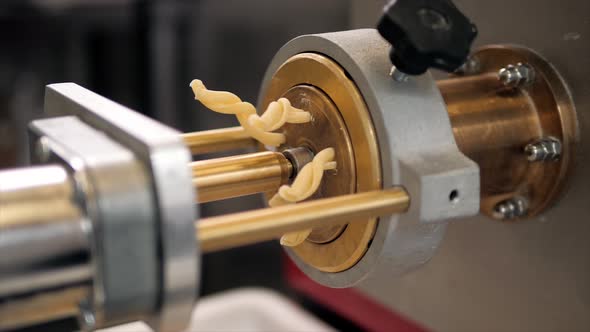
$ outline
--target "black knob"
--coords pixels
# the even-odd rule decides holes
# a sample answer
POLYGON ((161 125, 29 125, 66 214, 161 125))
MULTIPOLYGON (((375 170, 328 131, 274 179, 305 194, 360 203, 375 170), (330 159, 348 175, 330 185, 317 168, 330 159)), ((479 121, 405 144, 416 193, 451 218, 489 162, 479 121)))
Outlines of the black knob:
POLYGON ((378 25, 378 32, 393 46, 389 57, 397 70, 410 75, 418 75, 423 73, 429 68, 435 68, 450 72, 454 71, 466 61, 472 43, 477 34, 477 27, 465 17, 450 0, 393 0, 385 8, 384 13, 378 25))

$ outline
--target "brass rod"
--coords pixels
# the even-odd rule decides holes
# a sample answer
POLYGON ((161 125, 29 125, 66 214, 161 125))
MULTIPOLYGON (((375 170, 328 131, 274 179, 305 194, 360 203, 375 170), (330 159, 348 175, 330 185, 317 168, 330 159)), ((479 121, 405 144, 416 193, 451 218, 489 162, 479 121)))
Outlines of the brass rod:
POLYGON ((286 233, 310 228, 321 225, 325 226, 338 225, 357 220, 366 220, 366 218, 405 212, 410 205, 410 198, 404 189, 399 187, 389 189, 348 195, 311 201, 298 204, 267 208, 203 219, 196 223, 196 234, 202 252, 211 252, 251 244, 278 238, 286 233))
POLYGON ((187 133, 181 135, 185 143, 193 155, 232 150, 256 147, 257 142, 248 135, 246 133, 242 127, 231 127, 227 128, 187 133))
POLYGON ((287 183, 292 171, 292 166, 282 153, 267 151, 242 155, 198 161, 190 163, 193 176, 193 184, 196 190, 199 203, 276 190, 283 184, 287 183))
MULTIPOLYGON (((523 148, 534 139, 543 136, 542 121, 552 121, 550 116, 545 120, 539 117, 537 108, 528 91, 514 89, 508 93, 494 72, 464 77, 458 77, 437 81, 437 85, 446 104, 456 143, 462 153, 478 164, 480 170, 481 206, 483 212, 491 211, 503 193, 513 194, 523 187, 523 182, 531 172, 530 164, 524 156, 523 148), (498 169, 509 169, 511 172, 498 172, 498 169)), ((546 192, 547 188, 538 192, 546 192)), ((531 189, 527 184, 525 187, 531 189)))
POLYGON ((73 285, 64 288, 52 289, 37 293, 31 293, 24 296, 11 299, 8 301, 0 302, 0 331, 17 329, 41 323, 69 317, 74 317, 79 314, 79 304, 84 300, 88 298, 92 290, 90 285, 85 284, 73 285))

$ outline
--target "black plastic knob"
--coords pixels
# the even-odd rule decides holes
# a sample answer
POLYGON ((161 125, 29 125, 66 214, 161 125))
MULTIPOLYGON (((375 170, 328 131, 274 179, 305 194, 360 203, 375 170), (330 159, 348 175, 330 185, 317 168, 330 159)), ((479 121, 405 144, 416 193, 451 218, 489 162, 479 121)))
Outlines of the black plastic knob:
POLYGON ((450 0, 394 0, 385 7, 384 13, 378 25, 378 32, 393 46, 390 55, 390 59, 397 70, 410 75, 420 75, 430 68, 435 68, 450 72, 454 71, 465 62, 469 54, 472 43, 477 34, 477 28, 466 16, 462 14, 450 0))

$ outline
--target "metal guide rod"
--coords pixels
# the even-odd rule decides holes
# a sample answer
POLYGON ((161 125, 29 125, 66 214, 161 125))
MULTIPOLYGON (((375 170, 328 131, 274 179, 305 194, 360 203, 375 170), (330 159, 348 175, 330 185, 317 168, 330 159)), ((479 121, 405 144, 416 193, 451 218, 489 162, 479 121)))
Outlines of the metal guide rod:
POLYGON ((190 163, 193 177, 192 181, 197 193, 197 199, 200 203, 257 193, 276 190, 283 184, 287 183, 292 173, 292 165, 282 153, 267 151, 242 155, 198 161, 190 163))
POLYGON ((255 148, 258 142, 249 136, 242 127, 238 126, 239 127, 233 127, 211 130, 187 133, 181 135, 185 143, 193 155, 240 149, 251 148, 255 148))
POLYGON ((196 234, 202 252, 211 252, 246 245, 278 238, 286 233, 311 228, 319 225, 326 226, 337 225, 367 218, 405 212, 410 205, 410 198, 405 190, 399 186, 384 190, 367 192, 317 200, 291 205, 256 210, 202 219, 196 223, 196 234))
POLYGON ((25 296, 0 303, 0 331, 21 328, 37 324, 62 318, 74 317, 79 314, 79 305, 83 300, 87 299, 92 290, 90 285, 81 284, 62 288, 52 289, 39 293, 29 293, 25 296))

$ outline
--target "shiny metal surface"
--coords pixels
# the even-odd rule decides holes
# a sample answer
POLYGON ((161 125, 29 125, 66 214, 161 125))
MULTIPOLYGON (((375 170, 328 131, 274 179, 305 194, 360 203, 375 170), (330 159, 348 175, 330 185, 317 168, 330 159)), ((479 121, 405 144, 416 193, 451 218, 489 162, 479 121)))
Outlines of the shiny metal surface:
MULTIPOLYGON (((505 87, 513 88, 524 87, 534 82, 536 74, 534 69, 528 64, 519 62, 515 64, 509 64, 501 68, 498 72, 498 77, 499 79, 505 87)), ((478 59, 476 58, 472 57, 471 60, 478 59)), ((481 70, 481 66, 479 66, 478 70, 481 70)))
MULTIPOLYGON (((129 151, 132 157, 137 163, 135 171, 130 173, 109 171, 107 165, 99 159, 89 159, 97 169, 105 170, 104 175, 92 185, 102 185, 103 194, 95 197, 100 204, 96 207, 103 213, 111 213, 112 217, 102 221, 111 221, 109 230, 114 231, 113 236, 105 237, 97 241, 97 248, 115 256, 105 261, 122 263, 125 258, 141 259, 146 265, 154 263, 157 273, 135 278, 128 278, 140 270, 133 270, 128 274, 122 274, 128 279, 120 280, 122 270, 133 268, 133 263, 122 264, 116 268, 101 271, 109 274, 111 281, 95 283, 113 291, 108 298, 95 298, 100 308, 103 301, 115 298, 129 290, 136 289, 149 280, 150 276, 156 277, 155 290, 130 299, 139 308, 148 308, 155 303, 154 311, 144 312, 142 317, 154 328, 161 331, 177 331, 185 327, 190 316, 198 287, 198 274, 199 260, 195 241, 193 223, 196 218, 195 197, 191 182, 191 176, 187 165, 190 161, 190 153, 177 132, 75 84, 63 83, 46 86, 45 111, 49 117, 72 115, 79 117, 84 123, 100 131, 103 136, 112 139, 129 151), (127 249, 137 255, 120 256, 121 250, 129 246, 124 233, 117 231, 118 227, 132 227, 127 223, 118 222, 134 220, 142 232, 132 233, 135 237, 148 236, 145 240, 127 249), (134 185, 107 195, 107 191, 118 188, 126 182, 134 185), (149 200, 136 206, 127 203, 145 199, 149 200), (142 176, 148 176, 143 183, 132 182, 142 176), (152 299, 145 301, 140 299, 146 296, 152 299), (150 231, 158 234, 150 237, 150 231), (119 209, 109 208, 120 205, 119 209), (140 246, 148 246, 143 251, 140 246)), ((110 302, 112 318, 108 323, 115 323, 121 320, 134 319, 134 313, 127 317, 123 313, 134 308, 123 302, 110 302)), ((78 150, 81 155, 88 151, 78 150)), ((96 215, 93 220, 100 220, 96 215)))
POLYGON ((493 217, 497 203, 520 196, 528 202, 528 209, 516 218, 505 218, 510 221, 522 220, 540 213, 553 204, 569 179, 576 154, 575 149, 579 139, 579 134, 576 111, 566 84, 552 66, 533 50, 513 45, 488 45, 473 52, 471 59, 478 62, 477 71, 436 82, 445 101, 453 128, 453 133, 461 151, 479 165, 481 174, 481 212, 493 217), (543 138, 558 140, 561 148, 560 157, 544 163, 532 163, 527 159, 526 146, 543 138), (508 86, 501 74, 507 63, 520 63, 532 73, 524 74, 525 69, 520 69, 523 73, 515 76, 515 81, 508 86))
MULTIPOLYGON (((353 148, 344 122, 336 106, 326 94, 314 86, 304 84, 293 87, 284 93, 283 97, 288 99, 293 106, 305 110, 311 114, 312 122, 305 124, 292 124, 282 127, 283 132, 287 138, 286 146, 303 147, 317 153, 326 148, 334 148, 337 170, 324 173, 320 186, 314 195, 309 199, 338 196, 355 192, 356 176, 355 162, 353 152, 353 148)), ((339 237, 347 225, 337 225, 329 227, 315 227, 306 240, 314 243, 330 243, 339 237)))
MULTIPOLYGON (((428 75, 410 78, 404 82, 397 82, 389 76, 391 65, 388 58, 389 47, 374 29, 357 30, 299 37, 285 45, 277 54, 269 67, 261 88, 261 100, 275 85, 281 87, 282 81, 272 81, 273 74, 293 55, 303 52, 319 52, 340 65, 343 75, 352 78, 344 80, 321 80, 314 85, 321 89, 338 86, 341 82, 354 82, 363 98, 370 113, 369 120, 374 128, 370 134, 378 143, 380 163, 375 163, 373 158, 362 160, 382 170, 383 186, 403 185, 412 198, 412 204, 406 214, 392 216, 380 220, 369 248, 359 261, 347 270, 336 272, 324 272, 307 263, 294 254, 290 255, 305 273, 318 282, 333 287, 348 287, 374 275, 392 276, 409 271, 425 263, 433 254, 444 233, 445 219, 476 214, 479 209, 479 174, 477 165, 465 157, 456 146, 444 102, 432 78, 428 75), (450 200, 449 195, 454 191, 460 192, 460 200, 450 200)), ((357 175, 360 180, 369 174, 361 170, 357 175)), ((351 122, 343 115, 352 137, 351 122)), ((352 140, 356 152, 358 141, 352 140)))
POLYGON ((3 170, 0 174, 1 178, 0 187, 0 202, 6 204, 18 202, 52 199, 56 199, 69 200, 73 193, 72 184, 65 169, 58 165, 49 165, 31 168, 3 170))
POLYGON ((512 220, 518 218, 525 217, 529 209, 529 204, 528 200, 520 196, 516 196, 499 202, 494 206, 492 214, 493 217, 499 220, 512 220))
POLYGON ((293 171, 292 165, 281 152, 268 152, 255 153, 193 162, 188 165, 192 168, 193 184, 198 193, 197 201, 201 203, 264 192, 276 191, 282 185, 288 183, 293 171))
POLYGON ((251 148, 255 148, 258 143, 246 133, 242 127, 238 126, 239 127, 234 127, 195 132, 187 133, 182 134, 182 138, 192 154, 195 155, 209 153, 232 150, 251 148))
POLYGON ((526 145, 524 151, 527 157, 527 160, 531 162, 540 162, 555 161, 560 159, 562 152, 562 146, 561 141, 555 138, 551 137, 545 137, 537 140, 526 145))
MULTIPOLYGON (((91 259, 94 292, 89 300, 97 327, 127 319, 136 320, 156 310, 158 289, 158 269, 156 241, 157 234, 154 217, 155 211, 152 205, 153 195, 150 190, 148 175, 140 162, 133 153, 107 136, 73 116, 34 120, 30 125, 31 142, 44 141, 49 159, 61 162, 73 172, 71 178, 75 181, 76 197, 91 225, 90 239, 91 259)), ((36 155, 32 155, 32 163, 37 162, 36 155)))
POLYGON ((90 243, 88 237, 88 225, 74 199, 73 183, 63 167, 55 165, 0 171, 0 330, 32 324, 40 321, 60 318, 65 314, 63 308, 67 307, 67 314, 76 314, 80 297, 74 299, 54 293, 56 289, 65 290, 80 286, 87 287, 92 279, 92 272, 89 262, 90 243), (34 305, 40 297, 54 304, 41 310, 34 305))
POLYGON ((321 199, 295 204, 257 210, 202 219, 194 224, 197 230, 196 235, 203 251, 210 252, 279 238, 286 233, 307 229, 320 224, 328 226, 341 224, 351 220, 361 220, 365 218, 405 212, 410 204, 410 196, 400 187, 388 189, 321 199))
MULTIPOLYGON (((2 271, 0 297, 10 302, 17 298, 28 297, 31 293, 41 294, 54 289, 61 288, 65 288, 80 284, 90 285, 93 276, 91 268, 87 261, 86 256, 81 258, 73 256, 72 257, 47 259, 43 262, 45 265, 40 264, 18 269, 16 268, 9 271, 2 271)), ((40 245, 37 243, 32 243, 32 245, 40 245)), ((20 322, 24 324, 28 322, 20 322)))
POLYGON ((293 170, 291 178, 295 177, 292 175, 298 174, 305 165, 309 163, 313 160, 314 154, 309 148, 303 147, 298 147, 294 148, 288 149, 281 151, 282 153, 287 159, 291 163, 293 170))
MULTIPOLYGON (((307 111, 312 112, 314 120, 307 125, 287 126, 285 133, 287 140, 286 146, 306 146, 316 151, 329 147, 336 148, 336 161, 338 165, 336 172, 326 172, 320 188, 313 198, 325 197, 381 189, 382 176, 378 161, 380 157, 374 130, 368 110, 358 89, 338 64, 328 57, 315 53, 304 52, 300 54, 293 53, 284 55, 279 60, 275 59, 267 71, 259 99, 262 107, 279 97, 286 96, 294 103, 307 111)), ((343 271, 351 267, 364 255, 375 231, 377 220, 370 217, 367 221, 350 223, 344 230, 340 227, 318 229, 313 231, 310 239, 288 250, 314 268, 327 272, 343 271), (333 241, 325 241, 334 237, 333 241)))
POLYGON ((88 266, 89 243, 85 222, 81 212, 73 200, 73 186, 66 171, 61 166, 44 166, 21 169, 9 170, 0 172, 0 297, 41 290, 90 280, 90 270, 88 266))
POLYGON ((12 299, 10 301, 0 302, 0 331, 9 330, 21 328, 57 319, 72 317, 78 315, 79 311, 78 303, 85 300, 91 295, 91 287, 87 285, 75 285, 70 287, 53 289, 40 293, 29 293, 24 297, 12 299))

